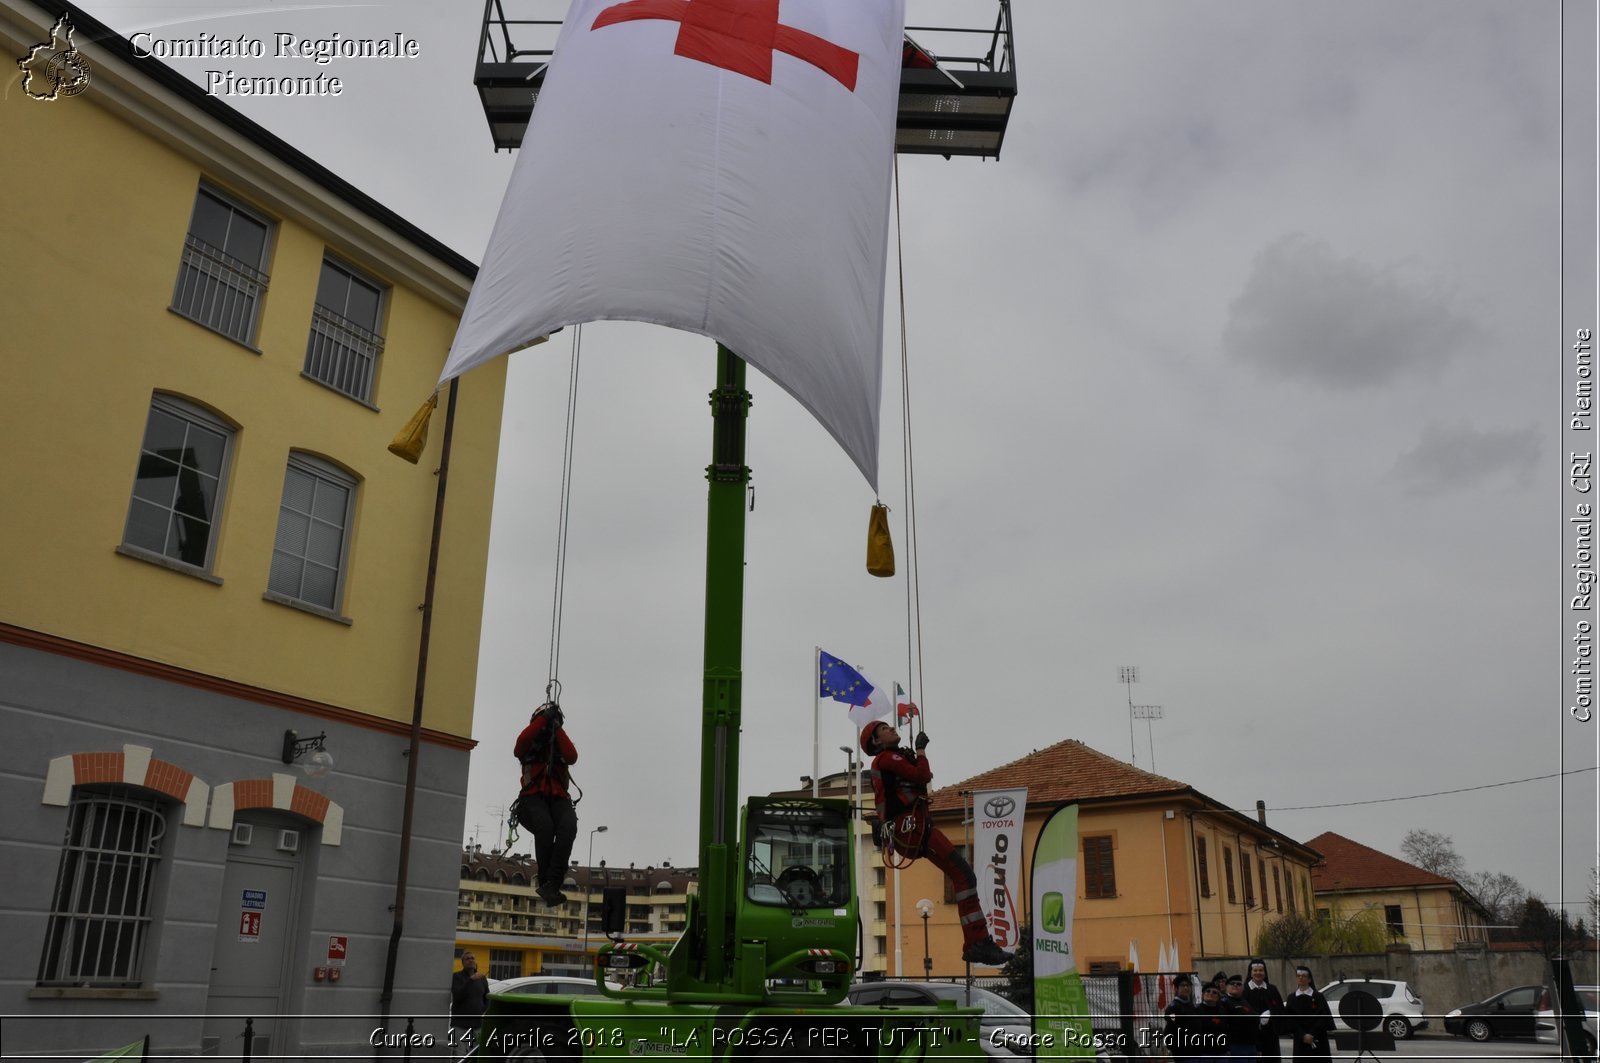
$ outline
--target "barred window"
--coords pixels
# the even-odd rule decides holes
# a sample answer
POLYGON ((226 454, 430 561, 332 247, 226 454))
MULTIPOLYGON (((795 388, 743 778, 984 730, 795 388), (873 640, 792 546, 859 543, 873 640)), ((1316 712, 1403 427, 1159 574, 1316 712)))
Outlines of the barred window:
POLYGON ((1247 908, 1254 906, 1255 900, 1254 886, 1251 873, 1250 860, 1248 854, 1241 851, 1239 856, 1242 881, 1243 887, 1244 905, 1247 908))
POLYGON ((1235 887, 1235 877, 1232 859, 1231 847, 1223 846, 1223 860, 1225 876, 1226 898, 1229 903, 1236 903, 1237 899, 1235 887))
POLYGON ((513 949, 491 949, 488 977, 497 980, 516 978, 522 976, 522 960, 520 951, 513 949))
POLYGON ((287 466, 269 577, 268 593, 333 612, 339 607, 346 557, 349 521, 356 484, 350 476, 329 463, 305 454, 293 453, 287 466))
POLYGON ((167 827, 162 808, 155 800, 134 796, 127 790, 91 790, 76 788, 68 808, 68 824, 48 920, 38 980, 40 986, 136 987, 141 985, 150 920, 152 884, 167 827))
POLYGON ((1109 835, 1083 838, 1085 886, 1085 896, 1092 899, 1116 897, 1116 890, 1112 839, 1109 835))
POLYGON ((1260 904, 1263 909, 1268 909, 1267 873, 1266 859, 1258 854, 1257 864, 1260 887, 1260 904))
POLYGON ((1195 839, 1200 893, 1201 897, 1210 897, 1212 893, 1209 878, 1209 872, 1207 842, 1206 838, 1197 836, 1195 839))
POLYGON ((308 340, 304 371, 306 375, 354 399, 370 404, 377 360, 385 342, 378 331, 383 288, 330 258, 325 258, 322 265, 308 340))
POLYGON ((198 191, 184 247, 171 308, 177 313, 248 346, 254 341, 260 303, 269 279, 264 271, 270 227, 268 221, 210 189, 203 187, 198 191))
POLYGON ((123 541, 125 546, 209 571, 213 560, 216 521, 220 510, 228 452, 234 433, 232 427, 198 406, 170 396, 157 394, 151 401, 123 541))
POLYGON ((1280 869, 1275 866, 1272 871, 1273 890, 1273 894, 1276 904, 1276 910, 1281 914, 1284 910, 1284 904, 1281 883, 1281 878, 1280 869))

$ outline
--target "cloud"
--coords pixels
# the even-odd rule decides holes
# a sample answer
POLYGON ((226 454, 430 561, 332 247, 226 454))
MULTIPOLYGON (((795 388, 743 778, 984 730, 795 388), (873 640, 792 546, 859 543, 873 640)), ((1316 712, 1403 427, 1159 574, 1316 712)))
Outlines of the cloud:
POLYGON ((1438 495, 1466 489, 1501 476, 1520 486, 1530 481, 1539 458, 1538 432, 1532 428, 1516 430, 1480 430, 1465 424, 1446 426, 1431 424, 1426 426, 1417 445, 1398 459, 1390 474, 1409 493, 1419 495, 1438 495))
POLYGON ((1339 258, 1326 243, 1293 233, 1271 243, 1258 253, 1242 294, 1232 302, 1223 336, 1223 348, 1228 355, 1271 375, 1347 391, 1379 387, 1407 373, 1428 371, 1444 365, 1462 344, 1479 330, 1476 323, 1453 310, 1450 296, 1430 280, 1407 277, 1393 267, 1378 268, 1354 258, 1339 258))

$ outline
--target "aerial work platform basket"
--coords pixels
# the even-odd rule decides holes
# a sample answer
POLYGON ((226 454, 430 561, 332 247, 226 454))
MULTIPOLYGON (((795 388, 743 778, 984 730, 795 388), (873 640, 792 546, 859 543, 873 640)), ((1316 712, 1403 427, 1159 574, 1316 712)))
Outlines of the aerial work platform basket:
MULTIPOLYGON (((907 26, 904 45, 896 141, 896 153, 998 158, 1016 91, 1010 0, 970 0, 975 10, 993 2, 997 10, 992 26, 907 26)), ((495 149, 519 148, 546 73, 569 0, 486 0, 475 79, 495 149)))

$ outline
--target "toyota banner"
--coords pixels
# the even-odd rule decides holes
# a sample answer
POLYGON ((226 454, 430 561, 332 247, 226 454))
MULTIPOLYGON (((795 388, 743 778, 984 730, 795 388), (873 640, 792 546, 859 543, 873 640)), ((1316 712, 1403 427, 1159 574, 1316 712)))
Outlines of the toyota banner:
POLYGON ((1026 788, 976 791, 974 795, 974 866, 980 899, 990 934, 1000 947, 1009 951, 1016 949, 1019 940, 1020 906, 1025 886, 1022 868, 1026 788))

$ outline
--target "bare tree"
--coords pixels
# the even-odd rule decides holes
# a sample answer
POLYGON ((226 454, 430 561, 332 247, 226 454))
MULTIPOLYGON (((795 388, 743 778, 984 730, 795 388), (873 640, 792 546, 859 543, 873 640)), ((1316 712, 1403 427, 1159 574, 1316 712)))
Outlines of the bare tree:
POLYGON ((1457 880, 1490 912, 1493 923, 1503 925, 1516 923, 1528 892, 1516 878, 1501 872, 1475 872, 1466 874, 1457 880))
POLYGON ((1423 829, 1412 829, 1406 833, 1401 842, 1402 852, 1410 862, 1433 873, 1460 881, 1465 872, 1464 862, 1456 851, 1451 836, 1423 829))

